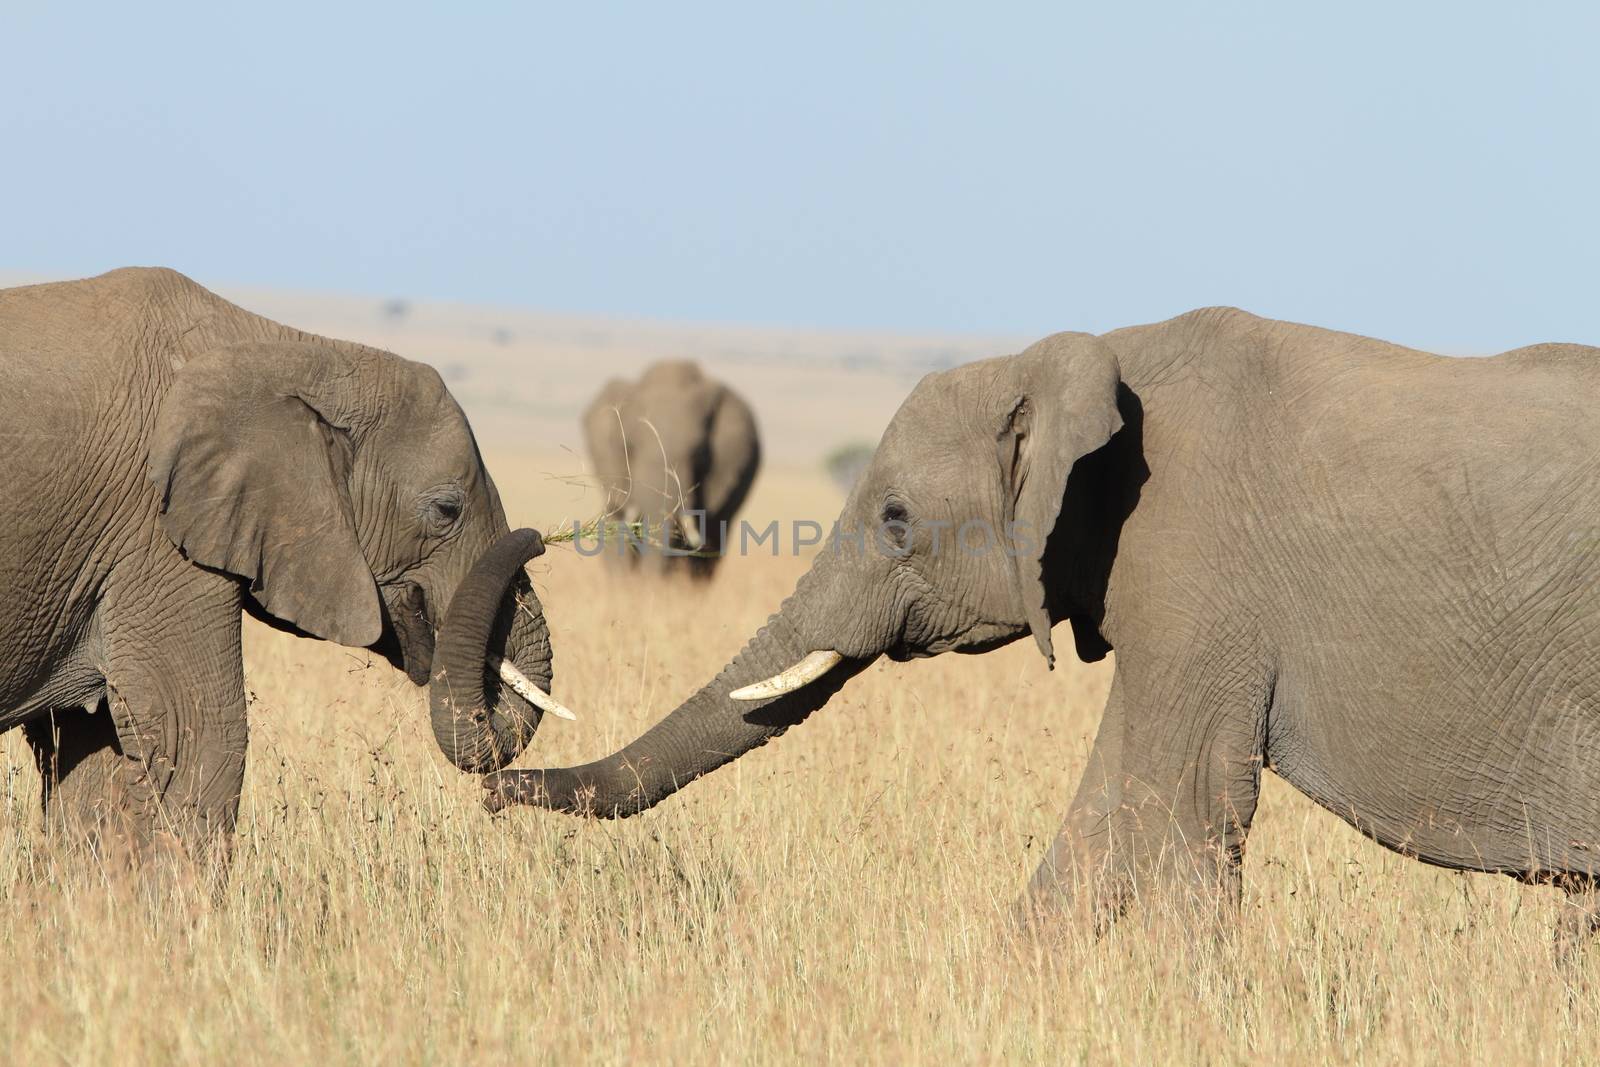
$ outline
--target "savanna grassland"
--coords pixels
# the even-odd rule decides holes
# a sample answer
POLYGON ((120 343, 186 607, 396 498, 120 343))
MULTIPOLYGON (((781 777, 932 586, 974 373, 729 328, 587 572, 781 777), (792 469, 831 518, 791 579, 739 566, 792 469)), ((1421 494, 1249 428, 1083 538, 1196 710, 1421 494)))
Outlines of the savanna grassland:
MULTIPOLYGON (((1550 950, 1556 895, 1498 878, 1438 872, 1384 852, 1270 777, 1248 846, 1242 923, 1228 937, 1191 936, 1156 907, 1140 910, 1096 942, 1079 923, 1036 934, 1017 929, 1009 911, 1057 827, 1087 755, 1112 667, 1063 661, 1052 675, 1028 641, 988 655, 873 666, 807 723, 632 821, 591 823, 528 808, 487 816, 476 783, 444 763, 427 730, 423 693, 363 653, 281 635, 246 621, 251 748, 232 878, 218 898, 184 880, 135 881, 43 832, 33 765, 16 732, 0 742, 0 1057, 16 1063, 1027 1062, 1580 1062, 1600 1056, 1600 951, 1560 972, 1550 950)), ((710 588, 620 580, 570 547, 554 546, 530 567, 554 631, 556 694, 581 714, 576 724, 549 719, 519 765, 567 764, 611 752, 711 676, 788 592, 806 560, 762 555, 729 560, 710 588)), ((248 298, 246 304, 303 326, 437 360, 480 431, 513 522, 543 527, 593 511, 575 454, 576 408, 627 356, 637 365, 650 346, 579 325, 453 326, 424 307, 401 327, 248 298)), ((855 364, 856 341, 839 341, 827 374, 774 352, 730 372, 761 414, 772 458, 745 510, 755 520, 834 517, 841 496, 818 472, 817 455, 831 443, 875 435, 915 375, 855 364)), ((657 346, 683 352, 704 339, 673 333, 657 346)))
MULTIPOLYGON (((7 738, 0 880, 0 1045, 15 1062, 773 1062, 1171 1062, 1175 1061, 1568 1062, 1592 1058, 1600 1034, 1595 963, 1558 973, 1549 950, 1554 895, 1499 879, 1446 874, 1388 855, 1272 780, 1248 846, 1243 923, 1230 939, 1192 938, 1157 913, 1126 921, 1097 943, 1073 925, 1041 937, 1018 932, 1008 911, 1055 828, 1083 762, 1109 678, 1108 664, 1046 669, 1028 642, 988 655, 875 666, 805 725, 633 821, 590 823, 526 808, 492 819, 479 808, 476 783, 445 765, 426 730, 422 693, 364 655, 249 626, 246 663, 253 697, 250 762, 233 877, 215 905, 197 885, 138 886, 41 834, 35 776, 18 737, 7 738)), ((522 765, 587 759, 611 750, 711 675, 790 588, 803 559, 733 559, 710 589, 622 582, 569 548, 554 547, 532 566, 557 638, 556 692, 582 714, 577 724, 548 720, 522 765)), ((826 504, 832 490, 808 476, 771 472, 751 510, 826 504)), ((551 494, 537 462, 491 456, 513 515, 551 494)))

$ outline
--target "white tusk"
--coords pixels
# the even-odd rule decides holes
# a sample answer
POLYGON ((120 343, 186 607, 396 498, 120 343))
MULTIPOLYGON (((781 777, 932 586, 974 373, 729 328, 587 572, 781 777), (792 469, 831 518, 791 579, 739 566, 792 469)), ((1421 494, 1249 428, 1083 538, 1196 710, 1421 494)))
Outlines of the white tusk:
POLYGON ((677 512, 677 522, 687 544, 692 551, 697 551, 702 548, 703 542, 699 532, 698 525, 690 515, 682 512, 677 512))
POLYGON ((793 692, 818 679, 843 660, 844 656, 833 650, 813 651, 797 663, 775 676, 733 691, 729 694, 732 699, 743 701, 763 700, 793 692))
POLYGON ((501 679, 527 701, 544 711, 566 720, 576 720, 577 716, 530 680, 510 663, 498 657, 490 657, 490 665, 496 669, 501 679))

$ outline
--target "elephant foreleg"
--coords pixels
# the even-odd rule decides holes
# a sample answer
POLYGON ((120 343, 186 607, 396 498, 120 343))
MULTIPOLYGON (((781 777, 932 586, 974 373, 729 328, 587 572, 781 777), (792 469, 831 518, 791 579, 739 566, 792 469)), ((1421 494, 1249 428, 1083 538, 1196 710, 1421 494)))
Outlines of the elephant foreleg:
POLYGON ((1241 889, 1240 866, 1244 842, 1257 802, 1266 705, 1271 685, 1265 672, 1228 671, 1223 677, 1141 685, 1129 678, 1128 663, 1120 663, 1085 773, 1058 836, 1031 880, 1027 903, 1031 910, 1084 907, 1097 925, 1117 916, 1135 898, 1150 896, 1221 916, 1237 909, 1241 889))
POLYGON ((1122 798, 1118 774, 1123 727, 1121 687, 1114 681, 1085 771, 1060 831, 1030 880, 1024 909, 1031 911, 1083 909, 1097 927, 1121 910, 1129 888, 1127 874, 1118 870, 1119 851, 1113 843, 1115 816, 1122 798))
POLYGON ((220 872, 228 863, 243 779, 247 736, 237 588, 224 578, 209 576, 186 596, 153 603, 136 595, 112 595, 103 606, 107 697, 100 713, 70 712, 40 721, 28 735, 46 773, 45 793, 48 817, 75 833, 89 832, 110 852, 112 836, 136 856, 169 847, 220 872))

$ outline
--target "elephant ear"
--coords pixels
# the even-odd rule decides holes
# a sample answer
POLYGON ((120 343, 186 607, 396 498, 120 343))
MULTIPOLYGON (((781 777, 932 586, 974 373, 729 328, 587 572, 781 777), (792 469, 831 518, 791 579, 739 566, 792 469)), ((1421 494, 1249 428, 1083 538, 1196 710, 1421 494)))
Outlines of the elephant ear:
POLYGON ((314 635, 349 646, 364 647, 378 642, 383 629, 378 589, 359 545, 348 484, 354 449, 351 418, 345 410, 354 362, 330 348, 311 344, 251 342, 212 350, 184 364, 162 402, 150 443, 146 471, 157 491, 165 532, 190 561, 247 579, 250 594, 272 615, 314 635))
POLYGON ((622 409, 627 402, 628 388, 621 380, 610 379, 582 414, 582 425, 588 454, 594 467, 592 475, 606 496, 605 508, 608 513, 620 509, 630 490, 625 473, 627 469, 622 409))
POLYGON ((1057 334, 1035 344, 1015 358, 1018 388, 1009 398, 997 436, 997 455, 1006 507, 1014 590, 1035 641, 1053 669, 1054 660, 1050 617, 1042 572, 1046 542, 1059 516, 1069 475, 1077 459, 1105 445, 1123 424, 1116 404, 1120 373, 1115 354, 1101 340, 1085 334, 1057 334))
POLYGON ((758 430, 753 413, 741 397, 724 387, 720 391, 709 428, 710 469, 701 490, 706 511, 712 515, 724 515, 737 508, 747 493, 759 468, 761 456, 758 430))

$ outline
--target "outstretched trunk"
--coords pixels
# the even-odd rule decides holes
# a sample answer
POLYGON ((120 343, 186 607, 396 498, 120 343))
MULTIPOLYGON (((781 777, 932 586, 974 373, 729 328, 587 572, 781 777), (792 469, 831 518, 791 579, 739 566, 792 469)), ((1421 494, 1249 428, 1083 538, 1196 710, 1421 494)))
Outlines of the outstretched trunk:
POLYGON ((513 803, 526 803, 566 812, 607 818, 626 817, 652 807, 688 783, 776 737, 817 710, 851 678, 870 665, 871 659, 846 659, 822 677, 799 690, 758 704, 731 699, 730 692, 776 675, 814 651, 790 621, 809 581, 803 584, 717 677, 626 747, 598 761, 572 768, 502 772, 485 779, 491 811, 513 803))
POLYGON ((505 658, 547 694, 552 676, 550 636, 541 608, 522 567, 544 550, 538 533, 525 529, 503 535, 474 566, 455 592, 437 638, 430 688, 431 723, 438 746, 453 765, 471 774, 501 769, 525 748, 539 726, 542 712, 502 683, 495 661, 505 658))

